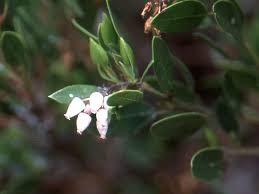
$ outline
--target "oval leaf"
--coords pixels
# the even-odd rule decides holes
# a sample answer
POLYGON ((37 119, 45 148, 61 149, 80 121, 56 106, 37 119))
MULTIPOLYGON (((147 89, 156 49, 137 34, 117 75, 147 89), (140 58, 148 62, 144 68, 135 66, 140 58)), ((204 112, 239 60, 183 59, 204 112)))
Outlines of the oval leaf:
POLYGON ((107 104, 110 106, 123 106, 129 104, 135 103, 141 101, 143 97, 143 93, 141 91, 137 90, 121 90, 117 92, 115 92, 109 96, 108 101, 107 99, 107 104))
POLYGON ((178 141, 183 139, 191 135, 198 130, 205 124, 206 120, 205 116, 203 114, 194 112, 191 112, 187 113, 182 113, 166 117, 154 123, 151 127, 151 132, 152 134, 160 139, 167 140, 178 141))
POLYGON ((25 63, 25 48, 23 40, 19 34, 15 32, 7 31, 2 33, 0 42, 1 44, 2 51, 5 59, 8 64, 13 65, 24 65, 25 63))
POLYGON ((50 98, 60 103, 64 104, 68 104, 73 99, 71 98, 78 97, 82 99, 87 98, 94 92, 97 91, 97 87, 92 85, 71 85, 59 90, 52 94, 48 96, 50 98))
POLYGON ((163 32, 185 32, 190 30, 198 26, 207 14, 206 8, 205 7, 201 2, 194 0, 184 0, 186 1, 181 1, 173 4, 164 10, 159 14, 155 16, 152 22, 152 26, 156 27, 157 28, 163 32))
POLYGON ((106 14, 104 13, 103 14, 102 24, 101 22, 100 26, 101 29, 100 34, 103 41, 106 46, 115 50, 117 49, 118 45, 118 37, 116 32, 110 20, 106 14))
POLYGON ((118 120, 131 118, 139 116, 152 116, 154 112, 153 108, 150 106, 146 104, 142 103, 136 103, 134 104, 129 104, 125 106, 118 108, 117 107, 114 111, 118 120))
POLYGON ((132 78, 133 80, 135 77, 135 65, 134 56, 133 52, 131 48, 126 41, 122 38, 120 38, 120 52, 124 65, 126 65, 126 69, 128 73, 132 78))
POLYGON ((228 0, 220 0, 216 2, 215 2, 213 6, 213 11, 215 15, 215 18, 219 26, 226 32, 231 34, 234 38, 239 39, 241 38, 242 29, 243 23, 243 14, 238 4, 228 0))
POLYGON ((136 135, 139 131, 149 123, 150 123, 152 118, 151 114, 147 115, 141 115, 143 116, 137 115, 133 117, 123 118, 119 120, 115 117, 114 116, 111 120, 111 122, 109 125, 109 129, 107 133, 107 137, 127 137, 136 135))
POLYGON ((182 91, 184 90, 179 88, 185 88, 185 92, 186 96, 188 92, 190 94, 193 92, 191 92, 194 86, 193 79, 191 74, 185 64, 180 61, 179 59, 172 55, 172 54, 164 41, 159 37, 154 37, 153 40, 152 44, 153 58, 153 65, 156 76, 158 80, 159 84, 163 90, 168 91, 174 91, 175 96, 179 96, 182 100, 183 95, 182 91), (173 72, 174 69, 178 69, 180 72, 185 81, 185 85, 177 80, 174 79, 173 72))
POLYGON ((96 42, 92 39, 90 37, 90 55, 92 60, 94 64, 97 64, 101 66, 106 67, 109 65, 109 59, 107 54, 105 50, 96 42))
POLYGON ((118 79, 115 73, 112 69, 110 65, 110 63, 108 55, 101 45, 100 45, 92 39, 90 39, 90 55, 93 62, 93 63, 97 65, 97 68, 99 73, 102 78, 112 82, 118 82, 118 79))
POLYGON ((191 161, 191 167, 193 176, 194 176, 199 179, 206 181, 213 181, 219 179, 223 174, 224 166, 223 155, 224 157, 223 152, 221 149, 217 148, 206 148, 197 152, 193 157, 191 161))
POLYGON ((163 40, 159 37, 154 37, 153 40, 152 44, 153 56, 153 65, 156 76, 160 85, 163 90, 171 90, 174 88, 174 84, 173 81, 174 81, 172 72, 173 72, 172 60, 171 59, 171 54, 167 46, 163 40))

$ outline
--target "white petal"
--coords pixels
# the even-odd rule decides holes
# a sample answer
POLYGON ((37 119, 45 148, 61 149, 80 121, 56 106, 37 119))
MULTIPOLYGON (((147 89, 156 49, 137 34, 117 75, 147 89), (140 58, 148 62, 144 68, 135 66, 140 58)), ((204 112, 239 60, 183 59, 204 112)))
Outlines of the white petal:
POLYGON ((88 114, 84 113, 80 113, 77 118, 76 124, 77 126, 77 133, 82 134, 83 131, 89 126, 92 119, 88 114))
POLYGON ((101 122, 102 123, 107 122, 108 118, 108 110, 106 109, 99 109, 96 114, 96 117, 97 121, 101 122))
POLYGON ((107 104, 107 99, 108 101, 109 96, 105 96, 104 99, 103 107, 108 110, 109 109, 112 107, 107 104))
POLYGON ((95 114, 102 106, 103 104, 103 96, 102 94, 98 92, 95 92, 91 94, 90 97, 89 102, 91 110, 91 112, 95 114))
POLYGON ((90 105, 88 103, 85 107, 85 108, 83 112, 90 115, 92 113, 91 110, 90 105))
POLYGON ((100 135, 100 138, 105 139, 106 139, 106 135, 108 130, 108 121, 105 122, 101 122, 97 121, 96 124, 96 126, 100 135))
POLYGON ((83 101, 80 98, 76 97, 75 98, 74 97, 68 107, 67 111, 64 115, 69 121, 70 119, 71 118, 77 115, 85 109, 85 105, 83 101))

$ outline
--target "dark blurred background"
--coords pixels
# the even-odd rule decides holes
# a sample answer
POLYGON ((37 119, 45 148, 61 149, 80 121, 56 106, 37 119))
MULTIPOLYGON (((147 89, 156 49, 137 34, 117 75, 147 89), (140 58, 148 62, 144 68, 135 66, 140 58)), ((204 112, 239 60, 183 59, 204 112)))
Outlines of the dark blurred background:
MULTIPOLYGON (((92 63, 89 56, 88 39, 83 36, 72 26, 71 19, 75 18, 85 27, 95 34, 102 11, 106 11, 104 0, 9 0, 8 12, 5 18, 0 21, 1 31, 10 30, 19 32, 25 40, 31 60, 30 68, 30 77, 26 83, 20 78, 19 69, 10 74, 5 66, 4 58, 0 56, 0 188, 1 194, 98 194, 112 193, 127 194, 199 194, 220 193, 219 189, 193 178, 190 171, 190 161, 192 154, 204 145, 199 139, 199 134, 178 145, 165 145, 151 141, 148 137, 140 135, 129 138, 112 138, 102 141, 93 134, 85 133, 81 136, 76 134, 74 122, 69 122, 63 117, 66 107, 51 101, 47 96, 57 90, 71 84, 96 84, 101 86, 105 83, 98 74, 96 68, 92 63)), ((167 34, 162 34, 175 54, 187 64, 193 73, 197 83, 197 89, 204 100, 210 104, 216 97, 218 91, 205 86, 202 80, 207 77, 212 76, 218 71, 213 62, 213 56, 208 46, 203 42, 195 38, 191 32, 171 35, 167 34)), ((140 74, 151 60, 151 43, 152 35, 144 34, 143 29, 144 22, 140 15, 146 1, 142 0, 111 0, 111 5, 122 33, 133 48, 140 74)), ((259 158, 253 157, 239 157, 234 155, 228 157, 229 161, 223 180, 217 185, 227 194, 259 194, 259 158)), ((238 0, 240 5, 246 16, 246 29, 245 36, 259 55, 259 0, 238 0)), ((202 29, 235 57, 235 49, 225 43, 216 30, 209 26, 202 29)), ((246 145, 257 145, 259 136, 257 121, 246 135, 246 145)), ((258 100, 251 95, 247 98, 250 103, 256 105, 258 100)), ((3 13, 4 1, 0 0, 1 13, 3 13)), ((225 144, 224 134, 219 134, 225 144)), ((205 3, 213 2, 208 0, 205 3)))

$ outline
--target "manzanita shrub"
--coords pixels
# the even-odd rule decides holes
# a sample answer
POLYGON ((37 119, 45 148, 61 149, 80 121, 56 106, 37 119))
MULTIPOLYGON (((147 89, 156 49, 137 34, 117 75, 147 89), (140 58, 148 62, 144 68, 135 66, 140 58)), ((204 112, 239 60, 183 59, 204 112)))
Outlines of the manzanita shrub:
MULTIPOLYGON (((153 35, 152 42, 152 58, 142 74, 135 60, 135 51, 120 30, 111 10, 110 1, 106 0, 107 12, 104 12, 96 34, 92 33, 80 25, 76 18, 72 22, 74 27, 80 31, 89 41, 89 49, 92 62, 96 65, 99 74, 103 79, 103 85, 85 84, 65 86, 48 97, 68 108, 64 114, 67 119, 77 117, 75 124, 79 134, 85 133, 89 135, 93 135, 106 141, 110 138, 118 137, 123 138, 134 137, 141 133, 151 137, 150 147, 158 142, 162 144, 178 144, 198 133, 207 141, 206 146, 196 153, 190 162, 191 171, 194 177, 213 183, 220 181, 224 173, 225 163, 224 155, 225 149, 221 144, 215 131, 219 128, 223 129, 236 149, 239 150, 239 137, 240 131, 244 125, 239 125, 243 117, 248 117, 246 109, 253 110, 245 102, 243 96, 246 91, 259 91, 258 83, 259 73, 258 69, 259 61, 258 57, 251 49, 244 34, 244 17, 240 7, 234 0, 215 0, 212 4, 201 0, 184 0, 174 1, 156 0, 148 2, 143 10, 142 15, 146 23, 144 31, 153 35), (219 76, 209 80, 207 84, 216 84, 219 94, 213 105, 206 103, 196 90, 196 81, 187 65, 176 56, 164 38, 165 34, 183 33, 192 32, 192 36, 206 43, 215 55, 214 60, 221 72, 219 76), (235 47, 238 57, 234 57, 205 33, 207 28, 212 26, 217 29, 217 33, 222 34, 229 43, 235 47), (154 73, 150 76, 151 69, 154 73), (144 129, 149 128, 148 132, 144 129)), ((31 62, 27 55, 30 50, 25 42, 19 19, 15 18, 15 31, 1 31, 1 43, 2 53, 5 59, 6 67, 11 69, 13 64, 24 64, 16 68, 21 72, 25 72, 23 78, 28 81, 29 77, 25 67, 31 62)), ((39 39, 44 36, 39 34, 39 39)), ((3 12, 0 18, 5 16, 3 12)))

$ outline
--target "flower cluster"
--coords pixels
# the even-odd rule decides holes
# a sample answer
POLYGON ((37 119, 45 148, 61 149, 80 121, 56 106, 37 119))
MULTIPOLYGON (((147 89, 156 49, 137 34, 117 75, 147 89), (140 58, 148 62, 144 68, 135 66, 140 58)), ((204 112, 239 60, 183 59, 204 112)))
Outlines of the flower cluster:
POLYGON ((97 92, 93 92, 90 96, 89 98, 83 100, 78 97, 74 97, 68 107, 67 112, 63 115, 69 120, 73 117, 77 115, 78 115, 76 122, 77 129, 77 133, 82 134, 83 131, 87 129, 91 122, 92 118, 91 119, 91 114, 96 114, 96 126, 100 135, 101 138, 104 139, 106 138, 106 134, 108 129, 108 117, 109 107, 107 104, 107 100, 108 96, 104 97, 101 93, 97 92))

